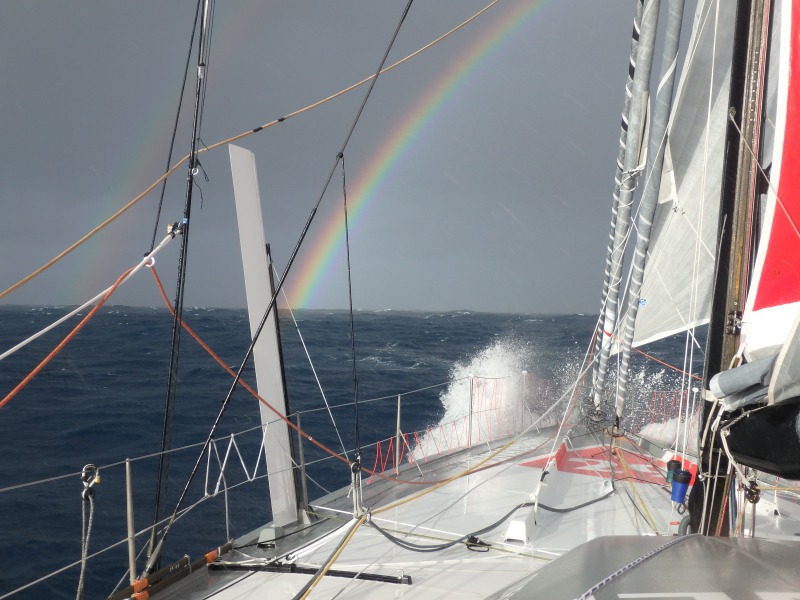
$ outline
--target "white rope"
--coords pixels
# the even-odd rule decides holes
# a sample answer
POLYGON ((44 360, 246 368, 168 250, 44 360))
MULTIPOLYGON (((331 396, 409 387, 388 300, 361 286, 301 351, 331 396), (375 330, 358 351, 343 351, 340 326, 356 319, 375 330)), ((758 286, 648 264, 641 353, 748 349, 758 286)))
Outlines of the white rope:
POLYGON ((732 465, 742 482, 748 482, 750 479, 746 477, 739 464, 732 455, 728 445, 727 438, 730 433, 729 428, 736 423, 740 419, 736 419, 721 430, 720 438, 725 453, 729 461, 729 464, 732 465))
MULTIPOLYGON (((96 304, 115 287, 112 285, 81 305, 54 322, 37 333, 33 335, 1 354, 0 355, 0 360, 4 359, 69 319, 89 307, 96 304)), ((150 253, 141 260, 122 280, 117 287, 127 281, 144 266, 151 267, 154 263, 154 256, 174 238, 170 234, 150 253)))
MULTIPOLYGON (((701 445, 701 448, 705 446, 705 442, 710 431, 712 437, 716 435, 723 410, 719 402, 717 416, 712 423, 707 423, 704 432, 701 445)), ((703 507, 700 528, 701 533, 706 531, 706 517, 708 513, 709 494, 707 488, 703 494, 703 507)), ((712 476, 711 470, 713 461, 713 454, 709 461, 708 470, 706 473, 706 482, 716 482, 719 475, 720 461, 718 457, 716 463, 717 472, 712 476)), ((713 507, 713 504, 718 485, 714 485, 712 495, 710 499, 713 507)))
POLYGON ((80 571, 79 579, 76 596, 76 600, 82 600, 84 592, 84 582, 88 553, 88 549, 93 521, 94 509, 93 494, 86 494, 86 500, 81 496, 82 528, 80 571), (88 500, 89 506, 89 514, 88 527, 86 521, 86 513, 85 504, 88 500))
MULTIPOLYGON (((691 402, 687 409, 686 416, 687 424, 684 430, 683 446, 680 449, 682 459, 685 459, 688 452, 688 445, 690 434, 694 427, 695 423, 695 416, 697 408, 697 396, 700 391, 698 387, 693 387, 691 390, 691 402)), ((699 430, 696 434, 699 438, 699 430)))

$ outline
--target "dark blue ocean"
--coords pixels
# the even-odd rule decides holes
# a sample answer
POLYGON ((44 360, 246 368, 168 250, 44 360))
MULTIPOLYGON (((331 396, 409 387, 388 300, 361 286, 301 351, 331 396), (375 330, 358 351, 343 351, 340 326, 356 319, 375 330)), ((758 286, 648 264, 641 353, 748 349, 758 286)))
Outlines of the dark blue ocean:
MULTIPOLYGON (((0 557, 0 596, 80 559, 83 502, 80 470, 88 462, 100 468, 89 554, 99 552, 126 537, 123 460, 132 458, 136 530, 143 530, 153 521, 156 459, 160 444, 172 322, 166 309, 105 307, 23 390, 0 409, 0 557)), ((536 381, 550 383, 556 391, 577 375, 596 317, 491 314, 459 312, 356 312, 354 319, 361 445, 391 436, 395 426, 397 394, 423 390, 403 397, 402 430, 422 430, 439 422, 454 399, 449 383, 473 373, 491 378, 525 370, 536 381)), ((177 522, 165 547, 165 563, 188 554, 192 559, 270 520, 266 478, 250 481, 260 449, 258 402, 243 390, 236 391, 215 436, 220 462, 231 448, 226 469, 227 507, 224 493, 202 503, 177 522), (246 430, 232 447, 228 436, 246 430)), ((302 411, 302 427, 332 449, 341 449, 299 337, 299 329, 330 406, 346 448, 354 447, 353 370, 349 315, 345 311, 297 311, 297 328, 289 315, 282 315, 281 324, 289 401, 292 411, 302 411)), ((184 332, 171 447, 185 449, 171 454, 167 505, 173 508, 230 386, 231 378, 184 332)), ((246 311, 196 308, 185 311, 185 320, 234 371, 247 350, 249 335, 246 311)), ((51 332, 0 362, 0 391, 4 397, 67 335, 77 318, 51 332)), ((0 353, 66 313, 65 308, 0 307, 0 353)), ((86 598, 105 598, 127 573, 127 547, 121 544, 90 560, 86 573, 86 598)), ((347 466, 304 444, 311 499, 349 483, 347 466)), ((74 566, 12 597, 17 598, 75 598, 79 568, 74 566)), ((190 489, 187 505, 214 491, 219 467, 204 462, 190 489)), ((641 367, 640 380, 669 387, 673 376, 660 368, 641 367)), ((674 361, 679 348, 667 348, 661 358, 674 361)), ((145 536, 138 537, 137 551, 144 546, 145 536)), ((254 382, 250 367, 244 380, 254 382)), ((263 460, 255 475, 264 475, 263 460)))

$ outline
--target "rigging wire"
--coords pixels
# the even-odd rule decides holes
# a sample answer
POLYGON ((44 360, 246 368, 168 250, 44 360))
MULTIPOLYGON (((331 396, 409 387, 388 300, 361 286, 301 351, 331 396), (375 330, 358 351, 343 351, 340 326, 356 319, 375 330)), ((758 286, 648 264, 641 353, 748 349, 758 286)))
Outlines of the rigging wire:
MULTIPOLYGON (((169 362, 167 388, 165 394, 162 425, 161 450, 166 450, 171 446, 171 442, 178 383, 178 374, 180 354, 181 331, 188 258, 188 247, 194 183, 194 177, 198 173, 197 162, 197 150, 204 103, 211 27, 210 20, 213 16, 213 0, 198 0, 196 16, 200 15, 199 25, 195 98, 183 217, 181 224, 182 236, 179 254, 177 280, 173 308, 173 321, 169 362)), ((167 494, 169 479, 170 454, 161 454, 157 471, 153 518, 153 525, 147 564, 144 572, 145 576, 152 572, 160 559, 156 550, 156 525, 163 507, 166 511, 167 494)))
MULTIPOLYGON (((182 83, 180 87, 180 91, 178 101, 165 168, 165 175, 169 173, 173 155, 182 106, 190 65, 195 35, 197 31, 197 24, 200 7, 200 3, 198 2, 191 32, 189 48, 187 54, 182 83)), ((155 245, 157 236, 166 189, 167 180, 166 175, 160 179, 162 184, 157 207, 152 239, 151 246, 151 252, 155 245)))
MULTIPOLYGON (((340 433, 321 383, 302 334, 294 312, 288 302, 285 290, 281 290, 283 297, 296 330, 310 367, 314 378, 332 423, 335 432, 342 448, 342 453, 349 462, 349 457, 340 433)), ((275 275, 279 275, 273 264, 272 268, 275 275)), ((303 414, 310 412, 309 410, 304 410, 303 414)))
MULTIPOLYGON (((275 413, 278 419, 297 431, 299 435, 303 436, 334 458, 347 462, 347 459, 342 457, 331 449, 315 440, 309 435, 292 423, 287 417, 283 415, 262 397, 246 381, 240 381, 242 387, 246 390, 262 404, 275 413)), ((202 338, 182 319, 180 324, 187 332, 208 354, 218 364, 232 377, 236 377, 236 374, 202 338)), ((168 309, 172 310, 162 283, 155 269, 153 269, 152 273, 160 293, 168 309)), ((295 467, 299 467, 290 451, 288 457, 295 467)), ((261 429, 263 434, 264 424, 240 433, 261 429)), ((306 475, 316 485, 327 492, 324 487, 315 481, 310 476, 306 475)), ((343 452, 346 458, 347 454, 343 446, 343 452)), ((190 447, 196 447, 202 444, 195 444, 190 447)), ((257 455, 261 457, 261 451, 257 455)), ((271 429, 270 434, 274 435, 271 429)))
MULTIPOLYGON (((708 100, 706 104, 705 133, 703 144, 703 164, 701 184, 701 196, 699 222, 699 228, 702 232, 705 215, 708 167, 710 147, 710 139, 709 132, 712 119, 713 102, 715 97, 713 83, 715 79, 716 68, 716 48, 718 37, 720 14, 720 7, 717 2, 714 10, 711 61, 711 72, 709 77, 708 100)), ((690 295, 691 309, 689 322, 694 324, 686 330, 684 352, 684 371, 690 370, 694 362, 694 356, 695 346, 689 341, 695 339, 699 299, 700 295, 698 273, 700 269, 700 261, 702 240, 698 235, 695 239, 690 295)), ((679 419, 677 424, 675 445, 676 449, 680 449, 682 463, 686 460, 688 438, 684 434, 684 445, 680 445, 681 424, 679 419)), ((680 406, 683 407, 685 391, 691 383, 685 378, 681 378, 681 385, 680 406)), ((715 256, 719 255, 725 228, 719 227, 720 236, 715 256)), ((703 17, 704 27, 711 15, 711 6, 703 17)), ((716 280, 719 266, 716 260, 712 281, 716 280)), ((698 453, 702 453, 705 441, 698 446, 698 453)), ((688 403, 687 397, 687 431, 689 426, 688 403)), ((698 460, 698 467, 702 468, 702 460, 698 460)), ((694 59, 694 47, 691 55, 694 59)))
POLYGON ((350 245, 347 200, 346 172, 344 155, 340 153, 342 182, 343 204, 345 238, 348 292, 351 347, 352 374, 354 405, 354 431, 356 451, 355 456, 355 464, 360 467, 362 451, 360 439, 359 404, 359 394, 357 368, 356 337, 355 333, 352 286, 350 245))

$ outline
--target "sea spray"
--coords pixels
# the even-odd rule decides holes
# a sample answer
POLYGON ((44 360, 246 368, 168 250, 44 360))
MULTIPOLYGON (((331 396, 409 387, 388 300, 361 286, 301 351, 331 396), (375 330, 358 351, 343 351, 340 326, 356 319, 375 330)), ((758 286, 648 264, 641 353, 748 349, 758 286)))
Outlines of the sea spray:
POLYGON ((519 433, 532 425, 543 426, 556 424, 561 416, 560 410, 541 418, 558 398, 565 386, 573 381, 577 371, 574 360, 566 360, 556 369, 538 367, 541 359, 533 341, 519 339, 510 334, 492 342, 470 358, 455 363, 450 370, 450 383, 439 395, 444 411, 440 421, 415 437, 414 458, 424 460, 433 452, 440 453, 501 439, 519 433))
MULTIPOLYGON (((698 386, 697 382, 687 383, 686 377, 676 370, 664 367, 649 360, 640 359, 631 370, 628 389, 628 397, 621 422, 622 429, 636 433, 657 442, 677 445, 678 451, 685 451, 696 455, 698 442, 699 397, 693 390, 698 386)), ((609 397, 614 394, 616 381, 613 375, 608 382, 609 397)))

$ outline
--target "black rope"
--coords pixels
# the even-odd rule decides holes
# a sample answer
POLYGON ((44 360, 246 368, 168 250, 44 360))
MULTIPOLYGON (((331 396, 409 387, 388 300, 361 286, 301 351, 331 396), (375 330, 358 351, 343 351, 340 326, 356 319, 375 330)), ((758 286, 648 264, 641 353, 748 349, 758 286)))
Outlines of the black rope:
POLYGON ((343 187, 348 279, 348 283, 352 352, 355 414, 356 468, 360 468, 360 459, 361 455, 358 398, 358 385, 356 369, 355 338, 353 319, 352 291, 350 267, 349 234, 347 219, 346 188, 344 160, 344 152, 352 136, 391 51, 401 28, 410 10, 413 0, 409 0, 406 6, 378 67, 347 134, 335 163, 329 175, 318 204, 324 195, 331 181, 337 165, 341 160, 343 187))
POLYGON ((356 454, 356 464, 360 464, 361 454, 359 413, 358 394, 358 384, 356 354, 356 339, 355 335, 351 267, 348 215, 347 202, 346 173, 344 157, 342 153, 339 157, 341 164, 345 236, 347 273, 349 308, 350 333, 351 341, 352 375, 354 399, 354 411, 355 415, 354 422, 356 454))
MULTIPOLYGON (((481 549, 486 548, 488 544, 479 540, 478 537, 496 528, 511 517, 516 511, 522 508, 537 506, 536 502, 525 502, 516 506, 495 522, 483 528, 464 535, 456 539, 439 544, 427 545, 417 544, 398 538, 376 524, 371 518, 368 523, 390 541, 401 547, 411 551, 424 552, 433 552, 447 549, 460 543, 464 543, 471 549, 481 549)), ((585 507, 601 501, 611 496, 615 491, 613 489, 604 495, 575 506, 562 508, 554 507, 539 503, 538 508, 555 513, 568 513, 585 507)))
MULTIPOLYGON (((200 3, 198 0, 190 41, 189 48, 187 54, 183 78, 181 86, 169 148, 165 169, 165 173, 170 171, 172 160, 180 117, 182 109, 182 102, 184 95, 190 67, 195 35, 197 31, 200 3)), ((165 178, 161 185, 161 188, 154 227, 152 239, 150 247, 150 253, 155 248, 166 189, 167 179, 165 178)))
MULTIPOLYGON (((176 385, 181 328, 179 324, 183 309, 183 285, 185 278, 186 243, 188 238, 188 227, 184 225, 181 229, 183 234, 181 242, 178 279, 175 297, 173 303, 174 316, 171 335, 171 344, 168 371, 168 378, 163 407, 162 432, 160 443, 160 453, 156 481, 156 491, 153 512, 153 522, 149 544, 148 557, 153 553, 156 543, 156 529, 162 512, 166 510, 166 506, 169 478, 170 454, 166 452, 171 446, 176 394, 176 385)), ((194 41, 200 22, 200 13, 203 0, 198 0, 196 9, 183 81, 175 119, 166 168, 169 171, 173 153, 177 129, 182 108, 182 101, 186 84, 194 41)), ((156 239, 166 187, 166 178, 162 186, 151 245, 151 251, 155 247, 156 239)), ((188 221, 188 215, 184 209, 184 220, 188 221)))

